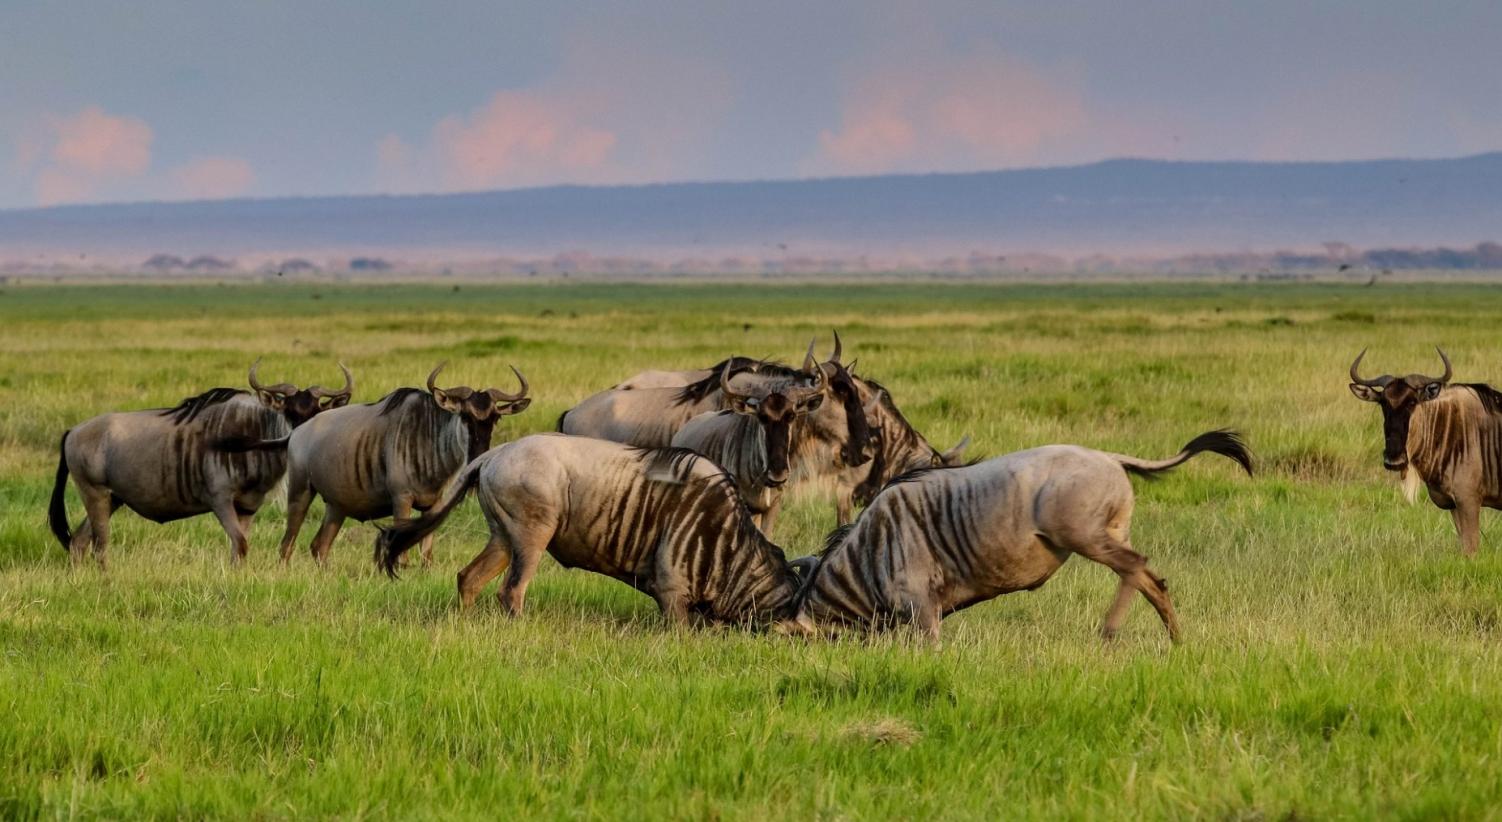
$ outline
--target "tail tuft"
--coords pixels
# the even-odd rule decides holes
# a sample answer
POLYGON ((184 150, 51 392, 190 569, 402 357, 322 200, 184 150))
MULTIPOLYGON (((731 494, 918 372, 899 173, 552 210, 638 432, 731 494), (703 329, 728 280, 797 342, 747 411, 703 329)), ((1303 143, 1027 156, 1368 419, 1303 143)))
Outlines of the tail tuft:
POLYGON ((49 505, 49 521, 50 529, 65 551, 70 551, 72 536, 68 525, 65 498, 67 480, 69 472, 67 462, 66 444, 69 432, 65 432, 62 436, 59 448, 60 453, 54 488, 49 505))
POLYGON ((1239 433, 1231 429, 1220 429, 1201 434, 1189 442, 1182 450, 1190 456, 1202 452, 1209 452, 1218 454, 1234 460, 1244 469, 1248 476, 1253 476, 1252 454, 1239 433))

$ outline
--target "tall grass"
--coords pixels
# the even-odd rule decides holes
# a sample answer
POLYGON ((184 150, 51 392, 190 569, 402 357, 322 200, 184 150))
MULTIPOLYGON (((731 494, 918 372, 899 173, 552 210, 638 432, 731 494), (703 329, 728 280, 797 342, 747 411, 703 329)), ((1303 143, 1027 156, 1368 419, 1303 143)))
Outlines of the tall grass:
MULTIPOLYGON (((1014 287, 606 286, 485 288, 469 286, 8 288, 0 292, 0 817, 824 817, 1488 817, 1502 805, 1502 549, 1492 528, 1477 559, 1461 559, 1448 516, 1424 503, 1408 508, 1381 467, 1378 414, 1345 390, 1347 364, 1364 345, 1374 370, 1438 370, 1433 344, 1445 346, 1461 380, 1502 382, 1496 330, 1502 291, 1488 287, 1165 286, 1014 287), (861 372, 884 382, 917 427, 943 448, 969 432, 984 455, 1064 441, 1157 458, 1209 427, 1238 426, 1259 454, 1259 477, 1247 481, 1230 462, 1203 457, 1159 483, 1140 483, 1133 541, 1171 582, 1187 642, 1170 650, 1150 609, 1139 603, 1118 643, 1104 647, 1093 634, 1115 588, 1107 570, 1076 560, 1039 591, 1002 598, 948 619, 937 650, 898 635, 824 643, 663 625, 650 600, 611 580, 544 564, 522 619, 505 619, 490 598, 469 615, 454 613, 453 573, 481 547, 484 527, 469 505, 439 535, 436 567, 391 583, 367 567, 372 526, 349 524, 322 572, 301 552, 287 569, 274 562, 283 511, 274 503, 259 515, 248 568, 230 569, 227 542, 210 516, 162 526, 119 512, 110 573, 71 567, 43 524, 60 432, 99 411, 163 406, 214 385, 239 385, 257 355, 268 379, 337 384, 336 359, 355 369, 358 402, 420 380, 442 358, 455 382, 509 386, 508 362, 527 372, 537 398, 529 412, 503 421, 498 438, 551 429, 559 413, 590 393, 646 367, 697 366, 736 353, 791 358, 838 327, 861 372)), ((814 548, 834 517, 827 499, 797 497, 773 536, 793 556, 814 548)))

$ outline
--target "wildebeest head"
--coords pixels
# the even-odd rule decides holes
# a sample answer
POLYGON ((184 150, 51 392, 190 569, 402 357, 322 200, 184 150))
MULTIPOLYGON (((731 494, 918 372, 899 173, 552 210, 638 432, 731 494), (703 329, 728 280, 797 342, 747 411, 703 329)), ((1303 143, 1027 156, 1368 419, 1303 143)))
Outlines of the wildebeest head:
POLYGON ((862 403, 859 390, 850 371, 840 361, 842 346, 837 330, 834 334, 834 346, 832 354, 822 367, 828 381, 828 390, 835 400, 841 403, 847 419, 847 433, 842 450, 842 457, 846 466, 855 467, 865 464, 872 456, 870 428, 866 410, 862 403))
POLYGON ((346 405, 351 400, 354 384, 352 374, 344 364, 340 363, 339 367, 344 376, 345 386, 341 390, 333 391, 314 385, 302 390, 287 382, 268 386, 260 383, 257 377, 259 357, 249 370, 248 381, 261 403, 270 409, 281 414, 292 427, 296 427, 322 411, 346 405))
POLYGON ((1444 375, 1438 378, 1417 374, 1399 377, 1384 375, 1369 379, 1360 378, 1358 369, 1366 351, 1362 351, 1351 365, 1350 372, 1351 381, 1350 389, 1357 398, 1378 404, 1383 413, 1385 445, 1383 457, 1384 468, 1398 472, 1407 466, 1407 441, 1410 420, 1414 410, 1422 403, 1437 398, 1452 376, 1451 364, 1444 352, 1436 348, 1445 368, 1444 375))
POLYGON ((531 399, 527 396, 529 385, 525 377, 513 365, 511 369, 520 382, 520 390, 513 395, 494 387, 478 390, 465 386, 438 388, 434 380, 447 363, 441 363, 428 375, 427 386, 435 402, 443 409, 461 416, 469 436, 469 460, 489 450, 494 428, 500 417, 520 413, 530 405, 531 399))
POLYGON ((774 488, 786 483, 790 475, 789 436, 790 428, 795 419, 817 409, 823 402, 828 383, 823 370, 814 358, 812 342, 804 360, 801 378, 786 384, 772 386, 762 394, 739 394, 730 386, 730 368, 723 370, 720 376, 720 388, 728 402, 729 409, 735 413, 755 417, 764 432, 766 448, 766 468, 765 483, 774 488))

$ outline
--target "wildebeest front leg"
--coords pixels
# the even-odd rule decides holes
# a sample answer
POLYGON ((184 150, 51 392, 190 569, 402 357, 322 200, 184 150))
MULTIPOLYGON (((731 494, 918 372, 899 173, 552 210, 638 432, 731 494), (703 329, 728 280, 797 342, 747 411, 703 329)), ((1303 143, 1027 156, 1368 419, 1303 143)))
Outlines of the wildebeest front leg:
POLYGON ((229 539, 232 564, 239 564, 244 561, 248 553, 248 540, 241 526, 240 514, 236 511, 232 498, 225 498, 215 503, 214 512, 229 539))
POLYGON ((310 552, 316 561, 321 565, 326 565, 331 547, 341 528, 346 516, 342 510, 325 500, 326 507, 324 519, 310 547, 310 552))
POLYGON ((837 523, 837 527, 842 527, 850 523, 852 519, 854 503, 850 493, 842 491, 838 493, 836 501, 837 523))
MULTIPOLYGON (((419 516, 414 510, 411 498, 398 498, 393 505, 393 522, 400 522, 415 518, 419 516)), ((431 533, 422 539, 420 547, 422 566, 426 568, 432 565, 432 553, 435 534, 431 533)))
POLYGON ((1480 540, 1480 506, 1471 500, 1456 499, 1451 513, 1459 538, 1463 553, 1468 556, 1474 555, 1478 551, 1480 540))

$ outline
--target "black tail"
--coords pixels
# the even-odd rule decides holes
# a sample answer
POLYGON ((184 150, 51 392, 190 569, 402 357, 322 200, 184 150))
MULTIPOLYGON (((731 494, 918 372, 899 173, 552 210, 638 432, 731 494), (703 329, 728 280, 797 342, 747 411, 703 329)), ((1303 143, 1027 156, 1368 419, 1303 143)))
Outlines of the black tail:
POLYGON ((1123 455, 1113 455, 1127 472, 1140 476, 1149 477, 1177 466, 1201 452, 1216 453, 1236 461, 1249 476, 1253 475, 1252 456, 1240 434, 1230 429, 1221 429, 1201 434, 1185 445, 1176 457, 1159 461, 1149 461, 1123 455))
POLYGON ((567 410, 562 412, 557 419, 555 426, 555 431, 562 433, 563 429, 564 421, 569 411, 567 410))
POLYGON ((72 537, 68 523, 65 501, 66 484, 69 473, 66 454, 66 443, 69 432, 64 432, 59 448, 60 454, 54 487, 49 507, 49 522, 51 530, 65 551, 69 551, 72 537))
POLYGON ((261 440, 242 435, 231 435, 216 440, 209 444, 211 449, 230 453, 243 453, 251 451, 282 450, 287 447, 290 437, 268 440, 261 440))
POLYGON ((382 528, 375 541, 374 556, 376 561, 390 577, 397 578, 396 568, 401 556, 414 545, 440 527, 476 483, 482 464, 483 456, 471 463, 464 469, 464 473, 439 503, 419 518, 411 519, 382 528))

